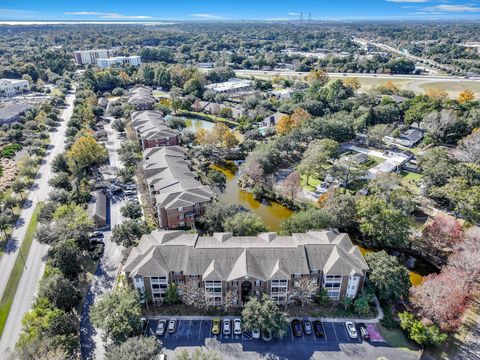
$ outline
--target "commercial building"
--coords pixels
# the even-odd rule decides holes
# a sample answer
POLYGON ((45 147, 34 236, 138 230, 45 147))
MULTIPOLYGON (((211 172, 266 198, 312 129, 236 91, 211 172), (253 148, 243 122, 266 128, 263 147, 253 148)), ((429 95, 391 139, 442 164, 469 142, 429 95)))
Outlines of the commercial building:
POLYGON ((1 108, 0 109, 0 124, 7 124, 15 122, 19 120, 31 107, 30 105, 23 103, 10 103, 1 108))
POLYGON ((104 58, 99 58, 96 62, 98 67, 103 68, 108 68, 113 66, 122 65, 140 66, 141 64, 141 57, 139 56, 116 56, 118 57, 104 58))
POLYGON ((28 80, 8 79, 0 79, 0 96, 13 96, 17 94, 26 92, 30 91, 30 88, 28 80))
POLYGON ((204 214, 205 205, 211 201, 213 197, 213 193, 209 187, 202 184, 197 178, 196 174, 191 168, 184 149, 178 146, 169 146, 165 147, 157 147, 148 149, 143 152, 143 167, 145 180, 150 197, 155 205, 160 227, 166 229, 174 229, 184 227, 195 228, 195 219, 204 214))
POLYGON ((134 105, 137 110, 151 110, 155 103, 155 99, 150 88, 143 86, 137 86, 130 90, 127 100, 129 104, 134 105))
POLYGON ((275 233, 263 233, 256 236, 236 237, 229 233, 216 233, 212 236, 204 236, 182 231, 161 231, 157 230, 142 237, 137 247, 133 248, 126 262, 124 269, 126 277, 138 289, 142 291, 149 290, 155 302, 161 302, 169 284, 179 284, 189 281, 197 282, 204 293, 207 301, 213 305, 221 305, 229 292, 233 298, 233 305, 242 306, 253 296, 270 295, 279 305, 286 302, 296 281, 306 278, 326 289, 330 300, 340 300, 345 297, 355 298, 363 287, 365 277, 368 267, 358 247, 353 245, 348 235, 334 231, 311 231, 307 233, 288 236, 280 236, 275 233))
POLYGON ((164 146, 174 146, 179 144, 179 131, 172 129, 166 125, 162 113, 158 111, 147 110, 133 113, 131 117, 132 119, 132 126, 134 129, 138 140, 143 150, 150 148, 164 146))
POLYGON ((97 64, 97 59, 104 59, 109 58, 111 54, 111 50, 99 49, 94 49, 96 50, 91 50, 75 51, 74 54, 75 62, 79 65, 90 65, 97 64))
POLYGON ((245 80, 233 78, 234 79, 230 79, 226 82, 210 84, 205 86, 206 89, 211 90, 217 93, 221 93, 229 95, 246 93, 254 91, 253 81, 249 80, 245 80))

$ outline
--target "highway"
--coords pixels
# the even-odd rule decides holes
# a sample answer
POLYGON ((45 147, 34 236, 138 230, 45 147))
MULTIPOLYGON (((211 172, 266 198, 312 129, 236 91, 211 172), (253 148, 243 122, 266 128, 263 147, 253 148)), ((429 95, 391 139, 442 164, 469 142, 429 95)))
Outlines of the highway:
MULTIPOLYGON (((34 184, 25 202, 26 206, 22 210, 18 224, 13 232, 5 253, 0 260, 0 296, 2 296, 17 257, 18 251, 24 238, 36 205, 47 200, 50 187, 48 182, 52 175, 51 166, 53 159, 65 149, 65 134, 68 122, 73 112, 74 93, 66 96, 66 106, 61 115, 62 120, 56 132, 51 133, 50 143, 47 154, 40 168, 34 184)), ((25 263, 25 267, 17 289, 0 343, 0 359, 5 358, 9 349, 13 349, 21 331, 22 326, 21 322, 24 315, 31 307, 37 288, 37 284, 44 271, 47 246, 41 244, 34 240, 25 263)))

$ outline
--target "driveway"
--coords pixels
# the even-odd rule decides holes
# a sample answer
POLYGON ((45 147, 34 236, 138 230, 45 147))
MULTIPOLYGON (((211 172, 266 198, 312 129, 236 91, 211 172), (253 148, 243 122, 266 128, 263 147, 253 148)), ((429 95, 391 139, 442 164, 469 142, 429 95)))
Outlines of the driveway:
MULTIPOLYGON (((313 334, 294 337, 289 326, 283 339, 277 339, 267 342, 261 339, 253 339, 250 333, 245 332, 240 335, 226 335, 221 334, 216 336, 211 334, 211 320, 191 318, 193 319, 177 319, 177 331, 172 334, 167 333, 156 338, 162 341, 167 358, 174 358, 184 349, 191 351, 199 347, 204 347, 220 353, 222 359, 293 359, 297 360, 316 359, 352 359, 375 360, 382 356, 392 359, 405 360, 413 360, 418 358, 418 354, 390 347, 384 342, 371 343, 349 337, 343 322, 322 322, 324 336, 317 337, 313 334)), ((144 336, 156 336, 155 331, 159 319, 149 319, 144 336)))
MULTIPOLYGON (((105 248, 103 256, 99 262, 83 306, 80 323, 80 333, 81 353, 83 359, 103 359, 105 350, 103 342, 99 333, 95 330, 90 321, 89 314, 91 306, 106 292, 113 287, 121 263, 122 257, 123 247, 117 245, 111 241, 112 234, 111 230, 114 226, 123 222, 123 218, 120 212, 120 208, 125 204, 124 198, 115 198, 111 199, 110 214, 110 228, 104 232, 104 236, 105 248)), ((117 170, 120 165, 118 161, 117 151, 120 147, 120 142, 110 124, 104 126, 107 133, 108 140, 105 144, 109 153, 110 165, 113 170, 117 170)))
MULTIPOLYGON (((34 210, 37 204, 47 200, 50 188, 48 181, 52 177, 51 164, 56 155, 62 153, 65 148, 65 139, 66 125, 72 114, 75 95, 71 94, 66 97, 66 106, 61 115, 62 120, 56 132, 51 133, 50 142, 45 159, 39 169, 37 177, 23 208, 6 250, 0 261, 0 296, 2 296, 9 278, 28 227, 34 210)), ((30 309, 37 287, 38 280, 42 276, 45 265, 44 258, 47 251, 47 246, 39 243, 34 239, 25 263, 24 271, 20 280, 9 314, 0 343, 0 359, 9 349, 13 349, 22 329, 22 319, 25 313, 30 309)))

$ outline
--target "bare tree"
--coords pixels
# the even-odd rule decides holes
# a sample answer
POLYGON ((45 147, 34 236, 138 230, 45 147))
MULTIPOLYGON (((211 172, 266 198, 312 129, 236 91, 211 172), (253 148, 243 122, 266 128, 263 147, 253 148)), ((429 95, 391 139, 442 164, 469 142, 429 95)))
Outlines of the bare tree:
POLYGON ((460 270, 465 274, 465 278, 467 282, 467 286, 472 290, 479 287, 480 281, 480 232, 477 228, 473 227, 466 234, 463 241, 458 244, 456 249, 453 254, 451 254, 448 260, 449 265, 460 270))
POLYGON ((198 280, 191 279, 187 279, 184 283, 178 285, 177 289, 181 300, 184 304, 196 307, 196 308, 203 309, 207 308, 210 305, 206 298, 205 290, 201 286, 198 280))
POLYGON ((447 136, 450 131, 454 126, 457 121, 457 117, 453 111, 445 109, 439 112, 435 111, 427 115, 424 119, 422 123, 422 127, 431 135, 433 143, 437 145, 438 144, 447 140, 447 136))
POLYGON ((475 162, 476 164, 480 164, 480 130, 476 129, 471 134, 467 136, 462 140, 460 142, 459 147, 464 151, 468 158, 471 162, 475 162))
POLYGON ((303 277, 295 281, 292 289, 289 294, 289 299, 297 300, 300 301, 302 308, 306 304, 313 302, 314 296, 319 292, 319 286, 316 281, 312 279, 307 277, 303 277))
POLYGON ((293 171, 286 177, 283 183, 284 188, 287 195, 289 197, 294 201, 296 197, 300 191, 301 187, 301 178, 298 172, 297 171, 293 171))
POLYGON ((235 296, 231 290, 228 290, 225 295, 223 301, 223 307, 225 311, 228 311, 234 304, 235 296))

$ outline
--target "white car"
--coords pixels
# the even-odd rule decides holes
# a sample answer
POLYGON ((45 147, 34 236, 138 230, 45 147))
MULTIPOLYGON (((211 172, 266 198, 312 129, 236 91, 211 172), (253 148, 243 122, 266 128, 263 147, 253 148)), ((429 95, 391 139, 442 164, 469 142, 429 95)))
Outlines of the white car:
POLYGON ((235 319, 234 320, 234 334, 236 335, 240 335, 242 334, 241 323, 241 319, 237 318, 235 319))
POLYGON ((156 334, 157 336, 161 336, 165 333, 167 322, 167 320, 160 320, 157 326, 156 330, 156 334))
POLYGON ((231 333, 231 320, 229 319, 224 319, 223 322, 223 334, 226 335, 230 335, 231 333))
POLYGON ((260 332, 261 331, 257 329, 253 329, 255 330, 252 330, 252 338, 255 339, 259 339, 261 335, 260 332))
POLYGON ((350 338, 355 339, 358 337, 357 331, 353 322, 348 321, 344 323, 348 334, 350 338))

